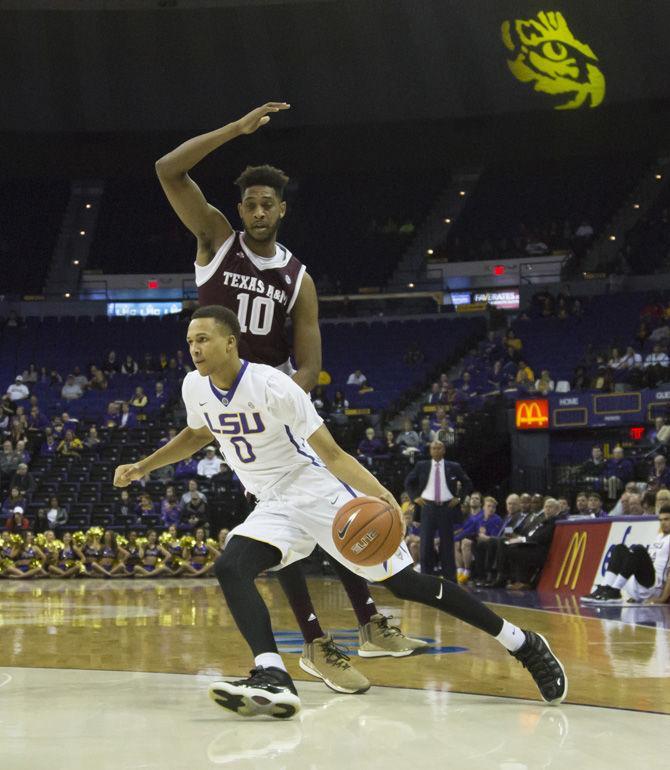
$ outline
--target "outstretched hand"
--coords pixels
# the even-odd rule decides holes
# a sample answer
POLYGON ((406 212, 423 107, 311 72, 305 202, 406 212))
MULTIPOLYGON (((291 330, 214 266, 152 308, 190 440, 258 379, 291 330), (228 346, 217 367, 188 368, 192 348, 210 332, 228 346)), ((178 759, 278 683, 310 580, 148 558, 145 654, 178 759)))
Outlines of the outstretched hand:
POLYGON ((239 120, 238 123, 241 133, 246 134, 250 134, 254 132, 262 126, 267 124, 270 120, 270 113, 273 113, 290 109, 290 104, 283 102, 270 102, 253 110, 239 120))
POLYGON ((138 464, 126 464, 124 465, 119 465, 115 471, 113 483, 115 487, 128 487, 132 481, 139 480, 144 476, 144 472, 140 468, 138 464))

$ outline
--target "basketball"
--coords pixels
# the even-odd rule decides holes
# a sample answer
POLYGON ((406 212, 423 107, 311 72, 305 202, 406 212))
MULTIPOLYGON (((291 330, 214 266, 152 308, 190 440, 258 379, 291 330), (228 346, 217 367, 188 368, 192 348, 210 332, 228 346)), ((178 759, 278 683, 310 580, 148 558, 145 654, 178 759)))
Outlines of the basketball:
POLYGON ((349 561, 359 566, 374 566, 387 560, 396 552, 402 540, 403 530, 400 518, 390 504, 376 497, 357 497, 348 502, 338 510, 332 525, 332 537, 340 553, 349 561))

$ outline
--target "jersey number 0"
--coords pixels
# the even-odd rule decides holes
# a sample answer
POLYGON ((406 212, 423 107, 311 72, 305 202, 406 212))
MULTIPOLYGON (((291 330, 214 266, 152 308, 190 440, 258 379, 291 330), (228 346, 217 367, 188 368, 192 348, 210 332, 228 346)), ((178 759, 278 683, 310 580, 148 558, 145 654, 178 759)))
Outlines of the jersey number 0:
POLYGON ((258 296, 254 297, 251 303, 251 311, 249 316, 249 305, 250 295, 246 293, 240 293, 237 295, 238 305, 238 318, 240 325, 241 332, 245 333, 248 331, 255 335, 267 335, 270 331, 272 326, 274 310, 274 301, 268 297, 258 296))

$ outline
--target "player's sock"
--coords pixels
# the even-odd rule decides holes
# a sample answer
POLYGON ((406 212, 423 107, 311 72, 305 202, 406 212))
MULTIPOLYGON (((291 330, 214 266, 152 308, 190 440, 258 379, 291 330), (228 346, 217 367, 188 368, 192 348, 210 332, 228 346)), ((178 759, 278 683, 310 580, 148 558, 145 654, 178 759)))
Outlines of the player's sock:
POLYGON ((296 562, 276 572, 281 586, 288 600, 306 643, 310 643, 325 635, 321 627, 314 609, 300 562, 296 562))
POLYGON ((503 620, 503 627, 500 633, 495 637, 505 648, 511 652, 516 652, 526 642, 526 637, 524 633, 521 629, 505 620, 503 620))
POLYGON ((277 653, 269 653, 264 653, 255 656, 255 666, 260 667, 267 668, 271 667, 278 668, 286 672, 287 670, 281 656, 277 653))
POLYGON ((457 576, 459 576, 463 574, 464 573, 464 569, 459 567, 458 569, 457 567, 457 576))
POLYGON ((612 584, 612 588, 620 590, 626 585, 628 578, 622 575, 617 575, 615 579, 612 584))
POLYGON ((360 576, 352 572, 337 560, 333 559, 331 563, 344 587, 349 598, 356 615, 359 625, 363 626, 370 622, 371 618, 378 613, 375 603, 370 594, 369 588, 366 580, 360 576))
POLYGON ((256 587, 255 580, 258 574, 278 564, 281 559, 281 552, 276 548, 266 543, 241 536, 234 536, 227 544, 222 554, 217 559, 215 565, 215 573, 223 592, 230 611, 237 626, 255 656, 270 652, 278 653, 267 607, 256 587))
POLYGON ((603 584, 607 586, 613 587, 616 580, 617 576, 616 574, 608 570, 605 574, 603 581, 603 584))
POLYGON ((450 581, 442 580, 434 576, 415 572, 409 567, 382 582, 396 597, 425 604, 443 611, 495 637, 499 636, 503 628, 504 620, 471 594, 450 581))

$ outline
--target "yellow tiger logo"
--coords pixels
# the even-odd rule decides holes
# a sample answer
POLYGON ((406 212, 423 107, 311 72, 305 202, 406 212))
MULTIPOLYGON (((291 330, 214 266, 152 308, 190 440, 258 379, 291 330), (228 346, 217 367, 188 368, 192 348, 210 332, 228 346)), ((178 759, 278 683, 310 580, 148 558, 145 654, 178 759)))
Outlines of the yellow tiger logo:
POLYGON ((602 103, 605 95, 605 78, 598 65, 598 59, 590 47, 574 38, 561 12, 540 12, 536 19, 507 21, 503 22, 501 32, 504 45, 517 56, 507 62, 514 77, 521 82, 534 82, 534 90, 551 95, 574 95, 569 100, 555 106, 556 110, 576 109, 587 103, 592 109, 602 103))

